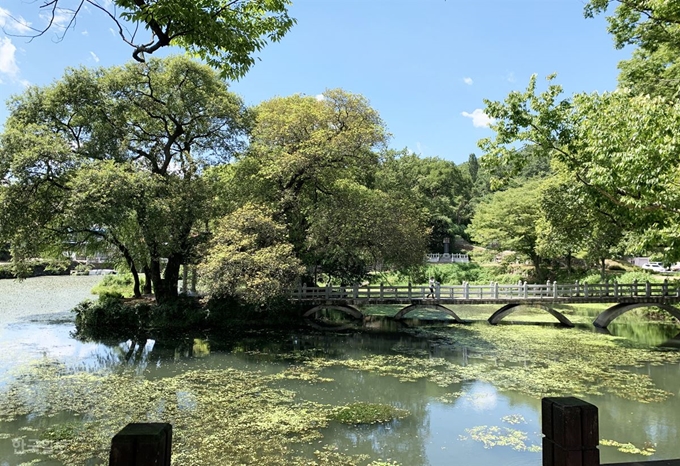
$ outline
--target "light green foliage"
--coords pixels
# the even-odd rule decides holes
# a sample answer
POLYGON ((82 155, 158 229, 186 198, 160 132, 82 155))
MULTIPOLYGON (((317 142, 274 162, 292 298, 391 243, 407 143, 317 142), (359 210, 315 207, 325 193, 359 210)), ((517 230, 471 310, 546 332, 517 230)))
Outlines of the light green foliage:
POLYGON ((228 157, 241 147, 251 119, 242 102, 210 68, 183 57, 170 58, 100 70, 68 70, 62 79, 45 88, 32 87, 10 102, 10 114, 0 141, 0 178, 4 183, 3 195, 5 208, 0 216, 0 242, 11 242, 14 263, 21 265, 30 258, 51 253, 56 256, 71 248, 117 251, 134 274, 145 266, 149 267, 157 299, 170 299, 176 295, 179 266, 184 260, 191 260, 195 247, 206 237, 195 230, 210 216, 210 185, 202 181, 201 173, 205 167, 228 157), (166 260, 165 275, 161 276, 161 260, 166 260))
POLYGON ((625 453, 634 454, 645 456, 652 456, 656 451, 653 445, 645 445, 641 448, 637 447, 631 443, 623 443, 612 440, 604 439, 600 439, 600 446, 607 446, 616 447, 618 451, 625 453))
MULTIPOLYGON (((632 57, 619 63, 620 74, 619 79, 620 87, 629 88, 636 94, 663 96, 677 101, 680 96, 680 70, 677 59, 680 48, 680 9, 676 1, 636 0, 619 0, 615 9, 607 18, 609 31, 613 36, 616 47, 621 48, 630 45, 635 46, 632 57)), ((586 5, 585 14, 590 17, 608 10, 612 0, 592 0, 586 5)))
POLYGON ((292 245, 287 241, 285 226, 273 221, 271 211, 262 206, 247 204, 220 220, 214 229, 213 236, 203 259, 199 266, 200 275, 210 295, 216 297, 230 296, 239 298, 248 303, 265 304, 272 299, 286 293, 304 271, 299 260, 294 255, 292 245))
POLYGON ((559 100, 560 86, 550 85, 544 93, 536 94, 536 80, 533 76, 525 93, 513 92, 502 102, 487 102, 487 113, 496 120, 492 127, 497 133, 495 138, 479 142, 489 153, 488 162, 497 164, 516 163, 522 156, 511 148, 518 142, 532 142, 551 154, 559 167, 586 189, 590 204, 609 216, 620 228, 635 233, 639 241, 639 249, 660 250, 668 261, 672 262, 680 258, 680 218, 677 213, 680 202, 677 188, 677 142, 675 136, 680 128, 680 107, 659 97, 634 95, 624 90, 602 94, 577 94, 570 100, 559 100))
MULTIPOLYGON (((101 295, 105 293, 118 293, 125 297, 131 297, 134 295, 133 288, 134 282, 132 274, 128 273, 122 273, 124 274, 106 275, 92 288, 91 292, 94 294, 101 295)), ((142 280, 142 285, 143 283, 143 277, 142 280)))
MULTIPOLYGON (((523 431, 506 427, 483 425, 465 429, 470 439, 482 443, 486 449, 501 446, 506 446, 510 447, 514 450, 521 451, 540 452, 542 449, 538 442, 541 438, 537 435, 534 439, 534 443, 530 441, 528 433, 523 431)), ((460 440, 467 440, 467 437, 461 436, 460 440)))
MULTIPOLYGON (((243 76, 254 62, 253 54, 259 51, 270 41, 279 41, 296 22, 287 13, 290 0, 200 0, 196 1, 174 0, 115 0, 103 3, 93 0, 83 0, 79 5, 70 5, 68 0, 43 1, 44 12, 40 16, 73 14, 73 23, 81 16, 81 10, 89 4, 91 11, 107 15, 115 22, 113 30, 119 33, 123 41, 133 48, 132 56, 138 61, 145 62, 145 54, 152 54, 162 47, 177 46, 184 48, 189 54, 198 57, 211 66, 219 70, 223 77, 236 78, 243 76), (145 29, 148 35, 140 32, 145 29)), ((46 29, 54 26, 52 20, 46 29)))
POLYGON ((496 193, 487 200, 478 205, 468 231, 472 239, 480 245, 499 251, 506 250, 514 250, 529 257, 533 262, 537 277, 540 278, 540 257, 536 249, 538 234, 535 223, 541 218, 541 212, 536 200, 540 197, 540 181, 537 180, 516 188, 511 188, 496 193))

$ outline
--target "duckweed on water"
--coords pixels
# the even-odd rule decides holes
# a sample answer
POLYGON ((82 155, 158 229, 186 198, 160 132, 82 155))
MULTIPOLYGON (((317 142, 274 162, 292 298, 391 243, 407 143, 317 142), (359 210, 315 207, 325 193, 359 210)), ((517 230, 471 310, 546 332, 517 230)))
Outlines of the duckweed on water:
POLYGON ((409 412, 386 404, 364 403, 354 403, 341 407, 337 408, 333 411, 332 418, 342 423, 355 425, 362 424, 371 424, 388 422, 393 420, 402 418, 407 416, 409 412))
MULTIPOLYGON (((465 430, 470 439, 482 443, 486 449, 492 448, 498 446, 508 446, 515 450, 519 451, 540 452, 542 449, 540 445, 530 442, 528 433, 520 430, 504 427, 483 425, 485 426, 478 426, 465 430)), ((468 440, 467 436, 460 436, 459 440, 468 440)), ((536 435, 538 441, 541 437, 536 435)))
POLYGON ((637 447, 631 443, 621 443, 613 440, 601 439, 599 444, 602 446, 609 446, 616 447, 618 451, 625 453, 642 455, 643 456, 652 456, 657 450, 651 445, 646 445, 641 448, 637 447))

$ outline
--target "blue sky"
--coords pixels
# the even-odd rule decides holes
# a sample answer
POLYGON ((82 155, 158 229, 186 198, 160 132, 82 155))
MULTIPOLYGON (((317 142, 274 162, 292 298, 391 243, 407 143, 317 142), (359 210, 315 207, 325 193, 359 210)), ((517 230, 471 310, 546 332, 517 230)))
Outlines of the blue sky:
MULTIPOLYGON (((392 137, 390 147, 400 149, 405 147, 424 156, 436 156, 460 163, 466 160, 471 152, 482 155, 476 144, 477 140, 494 134, 485 125, 483 99, 502 100, 511 90, 523 90, 533 72, 542 78, 554 71, 567 93, 614 90, 616 86, 617 63, 629 56, 630 50, 615 50, 604 17, 584 19, 582 0, 296 0, 290 10, 297 23, 281 42, 269 45, 258 54, 259 60, 246 76, 232 85, 232 89, 253 105, 273 97, 298 93, 318 95, 328 88, 339 88, 364 95, 380 113, 392 137)), ((0 0, 0 80, 0 100, 6 101, 10 95, 22 92, 26 85, 45 85, 59 78, 67 67, 116 65, 131 59, 131 49, 114 34, 112 21, 95 9, 81 11, 73 28, 65 32, 57 28, 33 40, 16 36, 26 32, 24 27, 8 18, 8 13, 39 29, 46 23, 39 7, 44 1, 0 0)), ((0 110, 0 126, 8 116, 4 105, 0 110)), ((76 0, 60 0, 64 6, 76 4, 76 0)), ((56 18, 63 24, 67 17, 56 18)))

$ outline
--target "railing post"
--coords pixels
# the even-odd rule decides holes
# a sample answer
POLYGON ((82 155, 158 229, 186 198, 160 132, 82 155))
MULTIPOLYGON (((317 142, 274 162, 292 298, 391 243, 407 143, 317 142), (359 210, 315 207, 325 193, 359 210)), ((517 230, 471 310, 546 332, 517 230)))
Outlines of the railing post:
POLYGON ((574 397, 554 397, 542 399, 542 431, 544 435, 543 442, 543 466, 600 466, 600 457, 598 448, 599 440, 598 411, 596 406, 574 397))
POLYGON ((498 287, 498 282, 493 282, 493 295, 494 299, 498 299, 499 298, 498 287))
POLYGON ((153 464, 159 466, 170 466, 171 462, 172 432, 172 424, 164 423, 130 423, 115 435, 112 439, 109 460, 109 466, 144 466, 153 464))
POLYGON ((384 297, 384 284, 382 283, 380 283, 380 287, 379 296, 382 300, 384 297))
POLYGON ((463 298, 465 299, 469 299, 469 284, 466 280, 464 283, 463 281, 463 298))
POLYGON ((585 298, 588 298, 588 283, 584 283, 583 285, 584 295, 585 298))
POLYGON ((440 288, 441 286, 439 282, 436 282, 435 285, 435 297, 438 301, 440 298, 440 288))
POLYGON ((618 286, 618 282, 614 282, 614 297, 617 298, 618 298, 619 292, 618 286))
MULTIPOLYGON (((546 283, 546 291, 545 295, 547 298, 550 294, 551 287, 551 283, 549 279, 548 279, 546 283)), ((543 293, 542 289, 541 292, 541 298, 544 296, 543 293)))
POLYGON ((638 294, 638 289, 637 291, 638 283, 637 279, 636 278, 633 282, 633 286, 632 293, 633 296, 637 296, 638 294))
POLYGON ((558 294, 557 281, 554 281, 553 284, 553 298, 557 298, 558 296, 558 294))
POLYGON ((307 284, 305 283, 303 283, 301 289, 301 294, 300 299, 306 299, 307 297, 307 284))
POLYGON ((575 288, 576 292, 575 297, 579 297, 579 284, 578 279, 575 283, 575 288))
POLYGON ((408 298, 411 299, 412 299, 412 285, 410 281, 408 283, 408 298))
POLYGON ((331 298, 330 297, 332 286, 328 285, 325 288, 325 298, 327 299, 331 298))
POLYGON ((664 279, 662 290, 663 294, 663 296, 667 296, 668 294, 668 278, 664 279))
POLYGON ((646 297, 650 297, 651 295, 651 285, 649 281, 646 281, 645 286, 645 293, 646 297))
POLYGON ((527 284, 526 280, 523 284, 523 296, 526 300, 527 296, 527 284))

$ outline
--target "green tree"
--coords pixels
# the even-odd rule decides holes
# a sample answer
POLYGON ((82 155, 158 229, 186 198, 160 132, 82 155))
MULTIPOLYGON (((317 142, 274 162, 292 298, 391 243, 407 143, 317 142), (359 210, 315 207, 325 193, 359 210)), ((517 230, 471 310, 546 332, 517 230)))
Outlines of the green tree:
POLYGON ((333 195, 322 198, 311 216, 307 242, 308 251, 315 258, 314 263, 331 276, 339 278, 344 285, 356 283, 365 278, 370 270, 390 269, 403 271, 422 264, 425 256, 428 233, 420 211, 408 200, 392 196, 382 191, 369 188, 349 180, 338 180, 332 188, 333 195))
POLYGON ((206 253, 199 266, 200 275, 210 295, 214 297, 236 297, 247 303, 263 305, 275 298, 284 295, 295 283, 305 270, 301 263, 294 253, 292 245, 286 239, 286 226, 273 220, 273 212, 260 205, 246 204, 218 221, 215 227, 206 253))
MULTIPOLYGON (((636 0, 616 0, 617 6, 607 18, 609 31, 613 36, 616 47, 635 46, 631 59, 622 61, 619 65, 621 71, 619 80, 622 87, 629 88, 636 94, 648 94, 658 96, 663 96, 677 100, 679 96, 680 86, 680 71, 677 60, 680 49, 680 10, 676 1, 636 0)), ((607 12, 613 0, 592 0, 586 5, 585 14, 589 17, 607 12)))
POLYGON ((145 62, 145 55, 152 54, 161 48, 172 45, 181 47, 220 71, 223 77, 237 78, 245 74, 254 62, 253 53, 262 49, 267 41, 279 41, 296 21, 289 17, 287 10, 290 0, 114 0, 104 3, 94 0, 42 0, 41 10, 48 13, 49 23, 44 29, 34 29, 34 36, 42 35, 52 28, 58 15, 70 17, 66 30, 70 29, 85 8, 101 12, 113 21, 122 40, 133 49, 132 56, 136 61, 145 62), (139 33, 140 29, 147 30, 148 36, 139 33))
POLYGON ((471 196, 471 182, 453 162, 434 157, 422 158, 415 154, 404 151, 397 152, 388 151, 376 177, 376 187, 397 196, 410 200, 422 209, 427 220, 427 224, 431 231, 428 249, 432 251, 441 251, 443 239, 461 233, 471 214, 470 202, 471 196))
POLYGON ((541 258, 536 248, 538 238, 537 223, 541 217, 541 212, 537 201, 540 191, 541 180, 535 180, 520 186, 497 192, 479 204, 476 209, 468 230, 472 240, 484 247, 499 251, 506 250, 513 250, 528 257, 533 264, 536 278, 542 279, 541 258))
POLYGON ((521 155, 512 149, 517 142, 532 142, 550 154, 575 179, 585 187, 595 203, 607 206, 607 211, 624 230, 634 234, 650 248, 662 248, 669 263, 680 259, 680 215, 680 198, 675 188, 678 157, 676 136, 680 128, 680 106, 662 97, 636 95, 624 90, 601 94, 575 94, 572 99, 560 99, 561 87, 551 84, 543 93, 537 94, 535 76, 524 93, 512 92, 504 102, 487 102, 487 113, 497 120, 492 126, 497 137, 480 142, 488 153, 490 162, 506 163, 509 159, 521 164, 521 155))
POLYGON ((239 180, 234 197, 268 204, 279 214, 288 227, 289 237, 297 254, 307 266, 314 267, 317 256, 308 252, 308 231, 318 207, 325 197, 333 196, 337 180, 350 180, 365 185, 371 185, 379 159, 379 149, 384 146, 387 136, 382 120, 364 97, 337 89, 326 91, 321 98, 299 95, 273 99, 262 103, 256 109, 256 123, 251 135, 251 142, 247 155, 238 162, 234 178, 239 180))
POLYGON ((192 259, 195 247, 205 239, 204 226, 210 214, 210 185, 201 178, 204 168, 227 158, 241 147, 251 120, 240 98, 229 92, 225 82, 210 68, 182 56, 101 70, 69 70, 61 80, 44 88, 32 87, 9 103, 11 112, 0 140, 0 178, 4 186, 3 213, 0 217, 0 238, 11 243, 14 265, 22 268, 32 257, 66 250, 73 241, 80 243, 106 242, 120 251, 134 274, 141 268, 147 268, 157 300, 161 302, 176 298, 180 264, 192 259))

